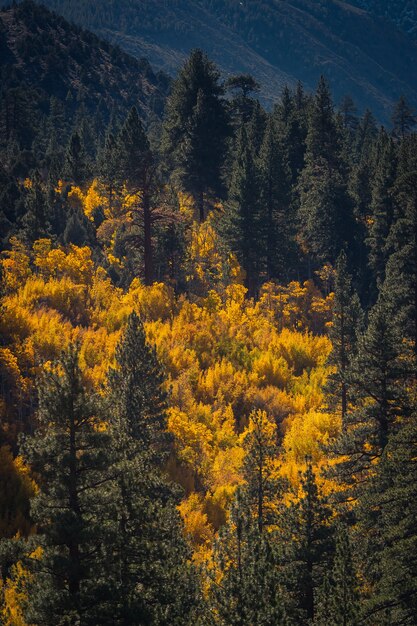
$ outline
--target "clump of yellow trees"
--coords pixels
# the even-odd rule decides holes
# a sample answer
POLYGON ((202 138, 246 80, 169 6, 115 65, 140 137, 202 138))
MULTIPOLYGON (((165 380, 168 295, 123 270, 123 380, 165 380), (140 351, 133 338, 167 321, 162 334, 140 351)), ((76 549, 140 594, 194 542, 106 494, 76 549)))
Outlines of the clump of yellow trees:
MULTIPOLYGON (((0 461, 17 486, 15 501, 6 503, 2 510, 8 511, 0 522, 3 537, 31 533, 26 502, 36 490, 35 482, 19 457, 14 458, 10 450, 19 432, 31 427, 36 375, 45 368, 72 342, 79 342, 81 366, 92 385, 106 394, 106 374, 113 361, 115 349, 130 313, 135 309, 143 320, 149 342, 155 345, 166 374, 166 388, 169 398, 168 427, 173 436, 175 452, 168 461, 167 471, 185 490, 180 510, 198 561, 207 559, 216 533, 225 520, 234 489, 241 483, 246 439, 252 423, 251 416, 260 411, 273 423, 280 449, 279 472, 295 484, 308 456, 318 468, 325 462, 322 445, 340 429, 339 419, 324 410, 323 386, 328 372, 326 362, 332 346, 325 333, 331 319, 332 295, 323 296, 311 281, 282 286, 272 283, 265 284, 257 300, 247 299, 240 268, 233 257, 229 257, 226 271, 218 252, 215 231, 208 221, 200 226, 195 225, 190 235, 188 254, 193 273, 189 280, 199 286, 194 294, 177 296, 168 284, 156 283, 147 287, 135 278, 125 290, 114 286, 103 267, 96 263, 89 247, 58 246, 48 239, 39 239, 29 250, 18 240, 11 240, 11 249, 2 256, 2 280, 0 370, 3 385, 0 410, 3 427, 3 446, 0 450, 0 461)), ((3 622, 10 625, 23 624, 19 617, 19 594, 23 592, 25 574, 16 564, 13 578, 3 588, 3 622)))

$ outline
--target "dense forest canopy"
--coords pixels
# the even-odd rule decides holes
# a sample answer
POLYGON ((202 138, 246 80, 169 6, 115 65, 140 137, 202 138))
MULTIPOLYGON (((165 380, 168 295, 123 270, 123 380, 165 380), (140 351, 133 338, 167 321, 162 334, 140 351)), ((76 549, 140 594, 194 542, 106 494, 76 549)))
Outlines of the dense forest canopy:
POLYGON ((390 129, 379 126, 370 110, 360 114, 349 96, 336 108, 329 83, 322 76, 313 92, 289 85, 267 112, 259 101, 259 83, 247 73, 224 79, 216 65, 199 49, 193 50, 169 87, 165 77, 29 1, 1 11, 2 76, 0 109, 0 622, 6 626, 209 626, 414 625, 417 612, 417 455, 416 376, 417 336, 417 118, 404 95, 392 109, 390 129))

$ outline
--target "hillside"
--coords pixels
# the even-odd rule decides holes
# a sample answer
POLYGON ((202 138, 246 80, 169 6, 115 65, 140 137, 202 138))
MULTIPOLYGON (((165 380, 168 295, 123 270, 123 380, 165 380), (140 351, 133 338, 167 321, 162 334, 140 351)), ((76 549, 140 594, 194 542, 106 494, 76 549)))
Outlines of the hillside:
POLYGON ((45 0, 46 4, 70 19, 117 43, 135 56, 148 58, 153 65, 173 73, 193 47, 202 47, 226 73, 246 72, 253 73, 263 86, 262 97, 269 103, 279 95, 283 84, 302 80, 310 90, 316 86, 320 74, 325 74, 330 81, 338 102, 346 94, 353 96, 360 109, 369 107, 384 121, 388 120, 392 106, 402 93, 417 106, 417 50, 411 38, 386 19, 337 0, 329 2, 305 0, 280 1, 272 0, 179 0, 174 3, 144 0, 102 1, 98 10, 97 3, 89 0, 45 0))
POLYGON ((417 5, 416 0, 354 0, 352 3, 374 14, 384 18, 392 22, 399 28, 417 40, 417 5))
POLYGON ((137 106, 144 118, 153 112, 161 113, 167 86, 167 78, 160 74, 155 74, 147 61, 133 58, 107 42, 100 41, 96 36, 68 23, 61 17, 31 2, 26 2, 15 7, 3 9, 0 13, 0 74, 2 100, 14 89, 31 91, 32 105, 34 111, 48 112, 49 98, 53 97, 62 102, 72 100, 74 112, 81 101, 87 112, 96 112, 98 107, 105 121, 113 113, 124 111, 133 105, 137 106))

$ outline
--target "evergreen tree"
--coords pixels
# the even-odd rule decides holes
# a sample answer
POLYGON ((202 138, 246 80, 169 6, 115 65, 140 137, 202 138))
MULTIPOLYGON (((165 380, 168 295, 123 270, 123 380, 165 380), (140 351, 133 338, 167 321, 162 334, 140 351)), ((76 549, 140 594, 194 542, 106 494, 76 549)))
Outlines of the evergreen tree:
MULTIPOLYGON (((111 159, 116 158, 120 174, 120 182, 124 183, 131 196, 135 200, 134 211, 134 225, 139 227, 142 234, 145 284, 150 285, 153 281, 153 226, 156 218, 153 209, 153 197, 156 192, 157 181, 156 176, 156 167, 150 145, 137 111, 134 106, 130 111, 122 127, 117 140, 116 157, 109 155, 111 159)), ((130 232, 130 237, 136 240, 135 236, 130 232)), ((109 166, 113 166, 111 160, 109 166)))
POLYGON ((78 186, 82 186, 87 180, 89 173, 88 160, 87 155, 80 136, 78 132, 74 131, 71 136, 66 150, 64 168, 64 177, 70 182, 78 186))
POLYGON ((348 272, 346 254, 342 251, 337 260, 336 267, 335 296, 332 323, 330 334, 332 349, 328 362, 336 368, 335 373, 330 375, 327 386, 327 391, 332 410, 339 409, 343 422, 348 408, 348 393, 347 374, 350 362, 356 353, 357 336, 360 329, 362 314, 360 302, 357 294, 353 291, 351 278, 348 272))
POLYGON ((381 130, 375 150, 375 165, 373 175, 371 207, 371 222, 367 242, 369 249, 369 264, 376 280, 376 284, 380 288, 384 280, 386 263, 388 258, 387 241, 390 230, 394 220, 394 209, 395 205, 394 186, 396 179, 397 161, 394 143, 385 132, 381 130))
POLYGON ((111 580, 113 585, 114 605, 113 619, 115 624, 161 626, 180 625, 189 620, 198 602, 196 577, 188 561, 190 556, 177 509, 178 494, 159 468, 165 456, 161 447, 165 417, 165 395, 161 389, 163 378, 153 351, 146 345, 143 327, 136 315, 131 314, 126 332, 116 351, 117 369, 110 372, 110 389, 109 406, 111 418, 111 437, 114 475, 115 525, 114 534, 108 548, 108 558, 112 565, 111 580))
POLYGON ((109 434, 99 427, 101 418, 100 405, 93 391, 86 388, 78 363, 77 349, 72 347, 49 373, 45 374, 39 386, 39 426, 34 435, 26 437, 23 447, 25 457, 39 477, 40 491, 33 501, 31 513, 39 531, 32 541, 43 551, 35 558, 30 558, 28 562, 33 575, 27 601, 27 622, 48 626, 111 624, 107 605, 109 589, 107 577, 107 564, 103 554, 103 544, 105 540, 107 513, 112 504, 107 487, 110 479, 109 466, 109 434))
POLYGON ((235 157, 231 174, 229 191, 228 221, 228 236, 232 249, 236 251, 240 262, 245 270, 245 283, 250 296, 254 296, 257 290, 263 253, 262 244, 262 233, 260 221, 260 188, 259 171, 247 139, 246 128, 242 127, 239 132, 235 157))
POLYGON ((417 611, 417 566, 415 557, 417 548, 417 529, 416 525, 417 505, 417 419, 414 413, 411 418, 402 424, 399 432, 391 437, 378 465, 375 478, 361 498, 359 513, 360 530, 367 539, 367 549, 364 555, 366 580, 373 592, 364 605, 361 617, 365 623, 389 624, 395 626, 402 624, 414 625, 417 611))
POLYGON ((269 117, 264 139, 260 151, 259 165, 260 171, 261 197, 261 221, 264 231, 264 235, 266 263, 266 273, 267 279, 288 277, 288 272, 284 272, 291 262, 291 244, 294 236, 295 222, 294 218, 291 214, 291 176, 288 163, 288 157, 282 144, 278 139, 273 118, 269 117))
POLYGON ((259 84, 250 74, 241 74, 229 77, 225 84, 226 89, 233 93, 233 97, 230 103, 231 112, 234 124, 237 128, 246 123, 251 119, 254 108, 257 102, 250 94, 256 94, 261 89, 259 84))
POLYGON ((22 235, 26 241, 31 244, 36 240, 49 234, 50 226, 48 218, 48 205, 47 200, 41 179, 39 173, 35 172, 31 180, 29 180, 24 202, 24 206, 25 212, 21 224, 22 235))
POLYGON ((331 511, 324 497, 320 494, 311 462, 307 459, 307 467, 302 476, 300 497, 293 500, 289 506, 285 508, 278 526, 282 534, 284 578, 290 600, 288 611, 291 618, 297 625, 308 625, 315 617, 317 609, 320 584, 329 565, 333 548, 333 530, 331 520, 331 511))
POLYGON ((242 491, 246 505, 252 513, 257 525, 259 533, 263 532, 265 528, 274 523, 276 502, 283 490, 283 480, 279 478, 277 465, 278 451, 276 425, 269 419, 264 411, 258 410, 251 413, 249 421, 249 429, 244 442, 244 448, 246 453, 243 468, 243 475, 246 483, 242 491))
POLYGON ((350 365, 346 379, 353 397, 353 408, 349 410, 345 417, 344 427, 340 439, 336 444, 337 451, 343 456, 337 468, 344 481, 357 483, 357 489, 362 489, 362 484, 368 479, 374 463, 378 460, 387 444, 390 433, 394 432, 399 417, 409 415, 410 405, 405 390, 410 374, 410 361, 404 357, 401 336, 390 318, 389 309, 381 298, 370 312, 368 325, 358 342, 357 354, 350 365))
POLYGON ((301 236, 304 246, 313 258, 321 264, 328 262, 334 263, 341 250, 347 248, 353 251, 356 234, 352 202, 347 191, 347 182, 346 169, 341 156, 341 139, 335 119, 332 100, 326 81, 321 78, 311 110, 307 140, 306 166, 303 171, 299 185, 300 197, 299 215, 301 236))
POLYGON ((98 156, 98 166, 99 180, 103 185, 107 193, 109 206, 109 210, 112 211, 118 194, 120 183, 120 169, 117 138, 110 130, 106 135, 106 136, 104 145, 98 156))
POLYGON ((391 254, 387 263, 385 275, 386 279, 382 289, 384 297, 391 309, 392 320, 406 339, 411 342, 415 357, 417 357, 417 155, 417 136, 413 135, 406 138, 402 144, 400 150, 397 181, 395 186, 396 206, 396 219, 391 229, 387 246, 391 254))
POLYGON ((219 72, 200 50, 194 50, 174 81, 170 98, 167 103, 162 140, 162 148, 170 162, 174 177, 184 191, 192 195, 198 209, 200 221, 204 220, 206 214, 205 197, 221 196, 223 192, 222 177, 222 170, 226 149, 226 140, 229 134, 229 123, 223 93, 223 88, 219 83, 219 72))
POLYGON ((136 313, 131 313, 123 340, 116 349, 116 368, 112 369, 109 376, 110 385, 114 392, 113 400, 114 404, 113 411, 115 416, 119 415, 126 423, 127 432, 133 439, 137 439, 154 460, 159 456, 160 463, 169 449, 168 445, 169 441, 166 431, 166 394, 163 390, 164 377, 154 349, 147 342, 144 328, 140 319, 136 313))
POLYGON ((288 154, 288 162, 291 174, 291 179, 292 185, 296 184, 299 176, 305 164, 305 160, 307 129, 307 101, 301 83, 299 83, 295 93, 291 93, 287 86, 284 88, 281 101, 274 109, 273 114, 276 126, 281 142, 288 154))
POLYGON ((282 589, 276 553, 270 533, 260 533, 242 493, 238 490, 227 525, 220 530, 219 537, 214 546, 214 559, 219 577, 212 581, 208 601, 211 614, 208 623, 220 626, 282 626, 287 623, 285 615, 285 596, 282 589))
POLYGON ((314 623, 321 626, 356 626, 359 622, 359 614, 358 581, 353 562, 351 543, 347 528, 339 524, 336 531, 335 542, 335 554, 330 575, 326 574, 320 590, 316 616, 314 623))
POLYGON ((404 139, 415 128, 417 121, 416 115, 413 110, 407 102, 404 96, 402 95, 394 108, 392 116, 393 134, 397 139, 404 139))

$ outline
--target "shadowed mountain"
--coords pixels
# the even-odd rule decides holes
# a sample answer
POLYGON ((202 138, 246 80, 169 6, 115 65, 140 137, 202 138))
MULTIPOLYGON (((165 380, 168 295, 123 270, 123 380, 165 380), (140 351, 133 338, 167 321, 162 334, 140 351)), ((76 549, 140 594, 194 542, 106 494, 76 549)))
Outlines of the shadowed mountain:
POLYGON ((388 121, 393 104, 402 93, 413 105, 417 107, 417 47, 411 37, 401 31, 387 19, 338 0, 187 0, 103 0, 99 3, 93 0, 45 0, 46 4, 73 21, 96 32, 102 37, 118 44, 137 57, 146 57, 154 66, 173 73, 193 47, 201 47, 227 73, 250 72, 262 83, 262 97, 271 103, 280 94, 283 84, 301 80, 311 89, 316 86, 320 74, 325 74, 330 81, 337 100, 348 94, 354 98, 361 110, 369 106, 383 121, 388 121))

